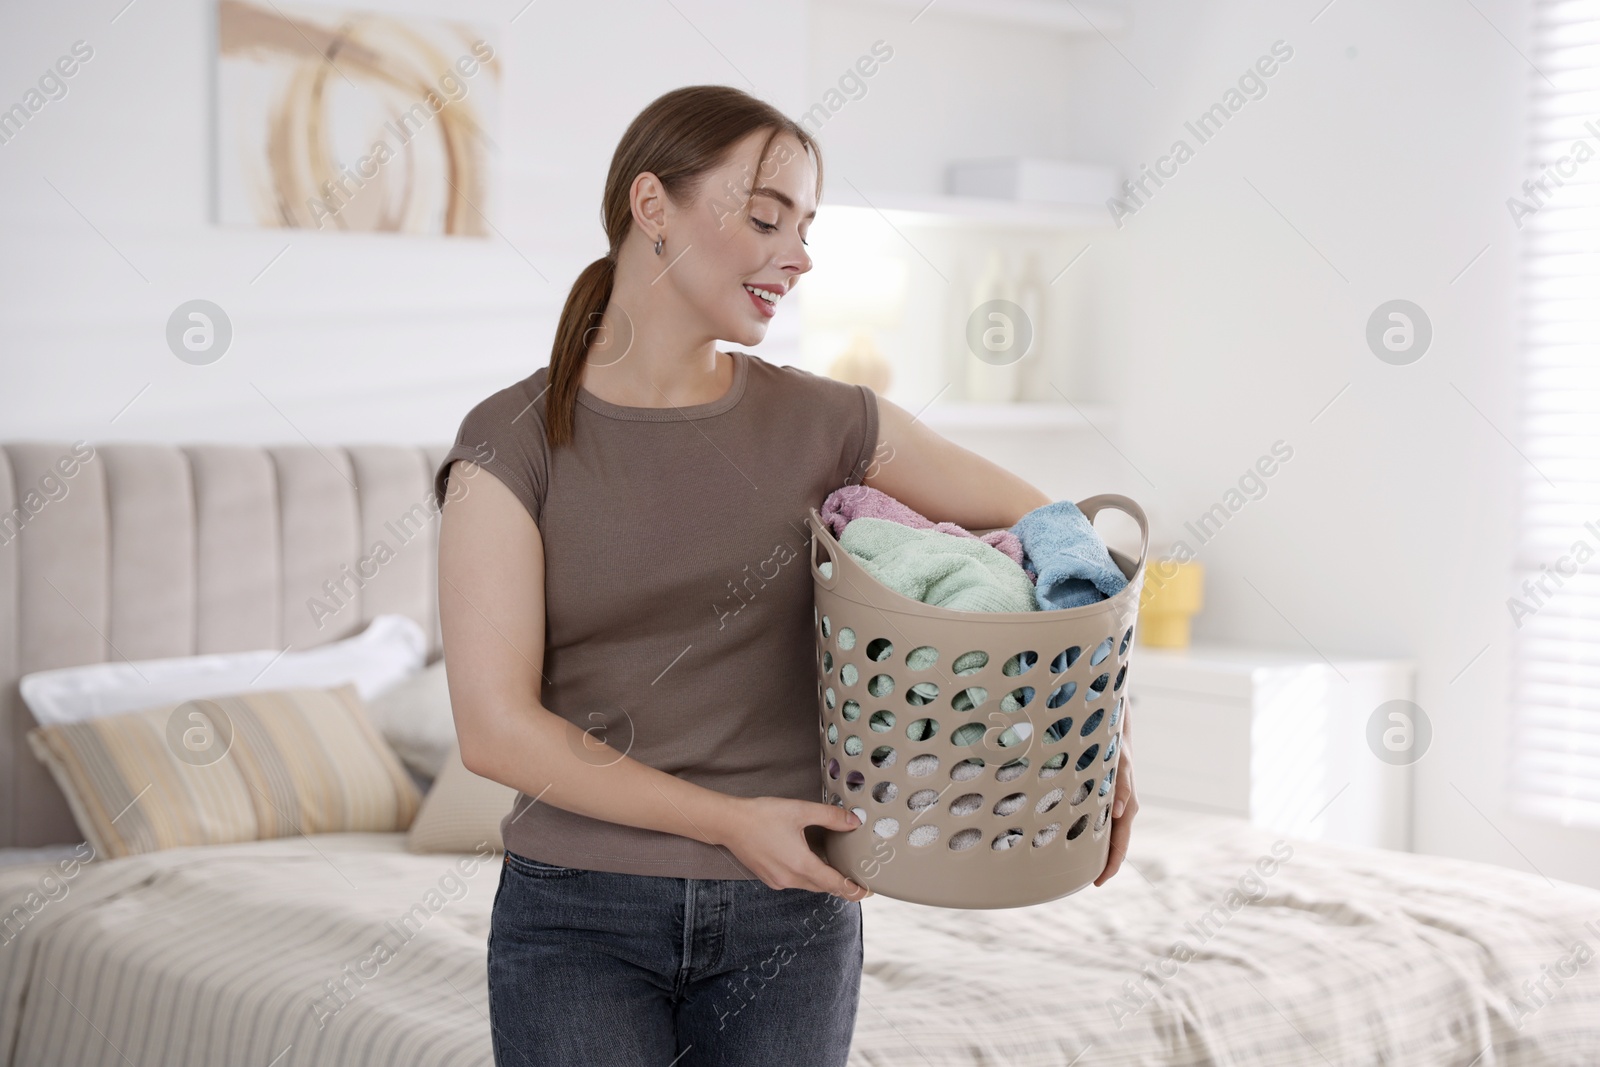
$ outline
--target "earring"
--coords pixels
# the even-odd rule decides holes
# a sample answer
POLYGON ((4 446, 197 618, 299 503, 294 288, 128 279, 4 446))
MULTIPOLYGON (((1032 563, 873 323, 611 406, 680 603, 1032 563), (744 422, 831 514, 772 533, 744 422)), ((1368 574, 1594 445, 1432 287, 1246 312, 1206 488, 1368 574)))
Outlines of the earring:
POLYGON ((656 244, 655 242, 654 251, 658 256, 662 254, 663 250, 664 237, 659 235, 656 244))

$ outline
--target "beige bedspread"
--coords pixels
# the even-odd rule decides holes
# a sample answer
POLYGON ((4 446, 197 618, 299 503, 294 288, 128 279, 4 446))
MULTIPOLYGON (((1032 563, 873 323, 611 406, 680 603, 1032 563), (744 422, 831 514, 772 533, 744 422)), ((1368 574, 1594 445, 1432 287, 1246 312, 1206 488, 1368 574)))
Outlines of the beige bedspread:
MULTIPOLYGON (((983 912, 925 908, 879 897, 866 901, 866 961, 852 1067, 1198 1064, 1600 1065, 1600 892, 1470 863, 1283 841, 1232 820, 1146 809, 1140 814, 1132 863, 1107 886, 1034 908, 983 912)), ((498 860, 407 854, 400 834, 333 834, 268 842, 175 850, 87 866, 70 880, 44 881, 41 867, 0 868, 0 1064, 408 1067, 490 1064, 484 955, 498 860)))

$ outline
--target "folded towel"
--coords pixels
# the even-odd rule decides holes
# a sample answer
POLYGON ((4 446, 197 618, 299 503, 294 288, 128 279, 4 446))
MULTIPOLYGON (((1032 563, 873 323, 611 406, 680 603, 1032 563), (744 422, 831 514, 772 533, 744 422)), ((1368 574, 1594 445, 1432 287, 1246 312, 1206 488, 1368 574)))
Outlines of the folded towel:
POLYGON ((1120 592, 1127 584, 1127 579, 1111 558, 1108 550, 1089 520, 1073 502, 1065 500, 1035 508, 1010 528, 1021 541, 1025 554, 1024 565, 1038 574, 1034 592, 1040 610, 1075 608, 1097 602, 1120 592))
POLYGON ((1003 553, 1019 566, 1025 566, 1022 543, 1011 530, 995 530, 979 536, 954 523, 944 522, 935 523, 894 498, 868 486, 844 486, 829 495, 818 512, 836 538, 840 538, 851 521, 862 516, 892 521, 918 530, 934 530, 950 535, 979 540, 1003 553))
POLYGON ((848 521, 839 544, 881 583, 912 599, 953 610, 1014 612, 1038 610, 1033 585, 1019 565, 997 549, 975 538, 952 537, 935 529, 917 529, 886 519, 864 516, 848 521))

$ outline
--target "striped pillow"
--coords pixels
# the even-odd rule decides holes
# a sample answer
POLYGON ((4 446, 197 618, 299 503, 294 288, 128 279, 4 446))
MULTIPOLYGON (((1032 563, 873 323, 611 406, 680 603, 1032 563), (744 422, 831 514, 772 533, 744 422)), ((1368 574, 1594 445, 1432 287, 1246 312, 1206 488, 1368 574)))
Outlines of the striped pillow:
POLYGON ((371 723, 353 682, 336 687, 257 691, 163 705, 83 722, 36 727, 27 733, 28 744, 56 779, 86 840, 103 859, 171 848, 343 831, 401 831, 408 828, 419 806, 421 793, 371 723))
POLYGON ((419 813, 408 831, 406 847, 412 853, 462 853, 481 852, 485 847, 498 851, 504 851, 500 823, 512 809, 519 792, 514 788, 480 776, 466 769, 454 744, 423 799, 419 813))

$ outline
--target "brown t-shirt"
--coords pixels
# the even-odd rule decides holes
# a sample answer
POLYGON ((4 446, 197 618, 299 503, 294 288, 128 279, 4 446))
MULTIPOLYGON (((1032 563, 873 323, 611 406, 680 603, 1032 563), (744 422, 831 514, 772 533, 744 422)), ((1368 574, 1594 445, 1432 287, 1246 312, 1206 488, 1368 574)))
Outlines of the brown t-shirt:
MULTIPOLYGON (((550 451, 544 434, 546 367, 488 397, 466 414, 454 445, 435 473, 436 503, 443 505, 449 468, 456 459, 472 460, 496 476, 522 501, 540 528, 545 556, 546 642, 542 704, 623 754, 713 790, 737 796, 774 796, 824 802, 806 514, 837 487, 862 482, 877 447, 878 415, 874 391, 735 350, 733 387, 711 403, 674 408, 620 406, 579 389, 572 444, 550 451)), ((549 863, 586 869, 677 877, 753 878, 727 851, 688 837, 589 818, 520 793, 500 826, 507 849, 549 863)), ((590 745, 588 759, 616 758, 590 745)))

